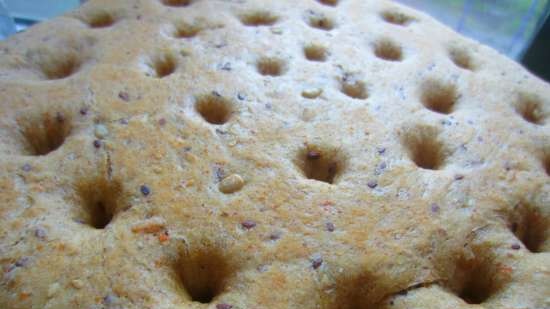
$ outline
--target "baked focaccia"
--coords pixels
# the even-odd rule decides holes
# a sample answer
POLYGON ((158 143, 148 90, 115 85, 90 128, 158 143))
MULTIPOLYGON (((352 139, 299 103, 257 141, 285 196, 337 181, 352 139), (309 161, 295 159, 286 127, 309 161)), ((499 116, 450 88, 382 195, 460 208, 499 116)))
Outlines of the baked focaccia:
POLYGON ((426 15, 391 2, 376 0, 308 0, 296 1, 224 0, 91 0, 74 12, 35 26, 0 43, 0 309, 46 308, 259 309, 284 308, 317 309, 550 309, 550 86, 492 49, 458 35, 426 15))

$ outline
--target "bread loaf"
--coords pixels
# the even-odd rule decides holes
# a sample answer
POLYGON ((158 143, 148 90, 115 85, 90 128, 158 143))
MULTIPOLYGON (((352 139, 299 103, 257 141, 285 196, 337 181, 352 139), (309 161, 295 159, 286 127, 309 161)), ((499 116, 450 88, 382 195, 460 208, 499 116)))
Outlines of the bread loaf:
POLYGON ((391 2, 376 0, 116 0, 91 0, 72 13, 37 25, 0 43, 0 309, 46 308, 257 309, 287 308, 316 309, 550 309, 550 86, 494 50, 459 35, 428 16, 391 2))

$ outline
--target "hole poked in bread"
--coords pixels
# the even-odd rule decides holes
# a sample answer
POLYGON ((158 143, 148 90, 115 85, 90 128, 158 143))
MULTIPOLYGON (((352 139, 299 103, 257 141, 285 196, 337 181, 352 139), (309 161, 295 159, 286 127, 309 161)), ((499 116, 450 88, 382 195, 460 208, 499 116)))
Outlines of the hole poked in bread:
POLYGON ((393 41, 389 39, 382 39, 374 43, 374 52, 377 57, 384 60, 391 61, 401 61, 403 56, 402 55, 402 48, 393 41))
POLYGON ((368 273, 362 273, 358 274, 352 273, 345 273, 335 277, 334 292, 334 299, 329 305, 320 307, 324 309, 354 309, 379 308, 371 301, 369 293, 373 291, 374 286, 373 281, 377 280, 368 273))
POLYGON ((509 228, 529 251, 536 253, 545 251, 544 246, 547 239, 547 232, 550 228, 550 218, 544 216, 542 212, 532 205, 525 202, 521 202, 514 206, 514 208, 509 217, 509 228))
POLYGON ((229 261, 227 256, 225 256, 216 248, 212 248, 207 246, 200 248, 196 248, 193 250, 182 250, 174 265, 174 269, 176 273, 182 288, 188 295, 192 301, 200 303, 209 303, 224 291, 227 285, 228 281, 233 275, 234 269, 229 261))
POLYGON ((113 25, 116 21, 116 20, 115 16, 107 11, 101 10, 96 10, 98 11, 94 11, 87 13, 83 21, 87 23, 89 27, 94 28, 105 28, 113 25))
POLYGON ((321 62, 326 61, 327 55, 328 53, 326 47, 323 46, 319 44, 309 44, 304 47, 304 55, 308 60, 313 61, 317 61, 321 62))
POLYGON ((543 167, 546 172, 547 175, 550 176, 550 152, 546 154, 545 154, 542 159, 542 163, 543 167))
POLYGON ((336 6, 338 4, 339 0, 316 0, 320 3, 324 5, 331 6, 336 6))
POLYGON ((71 77, 83 69, 84 65, 88 62, 93 61, 92 52, 97 41, 96 37, 88 36, 84 36, 76 38, 72 36, 65 37, 60 36, 52 38, 55 42, 51 42, 36 48, 28 50, 25 54, 26 61, 37 78, 41 80, 57 80, 71 77))
POLYGON ((177 65, 177 60, 175 55, 170 51, 163 51, 156 54, 152 57, 149 60, 146 64, 147 68, 146 69, 146 75, 158 78, 163 78, 168 76, 175 72, 177 65))
POLYGON ((345 156, 341 153, 340 149, 334 147, 319 145, 308 145, 299 151, 295 160, 295 164, 299 167, 303 174, 307 178, 331 184, 334 184, 345 169, 347 160, 345 156))
POLYGON ((42 74, 45 79, 52 80, 56 80, 66 78, 72 75, 77 72, 81 68, 82 60, 76 52, 60 53, 52 52, 44 50, 37 65, 42 74))
POLYGON ((176 38, 190 38, 194 37, 202 30, 202 26, 198 24, 194 23, 188 23, 183 21, 179 21, 174 24, 174 29, 172 35, 176 38))
POLYGON ((356 75, 352 74, 345 74, 340 80, 340 86, 341 92, 350 97, 356 99, 368 99, 368 92, 367 88, 366 83, 360 80, 356 75))
POLYGON ((386 10, 381 13, 381 15, 382 19, 389 23, 402 26, 406 26, 410 24, 410 23, 415 19, 401 12, 394 10, 386 10))
POLYGON ((86 179, 79 181, 76 185, 76 190, 82 206, 82 210, 78 215, 77 219, 82 222, 96 229, 104 229, 111 222, 113 218, 124 206, 121 202, 122 186, 120 182, 108 179, 105 177, 97 177, 86 179))
POLYGON ((258 59, 256 64, 257 70, 261 75, 274 76, 278 76, 283 75, 286 71, 286 67, 285 63, 281 58, 271 57, 262 57, 258 59))
POLYGON ((549 113, 545 106, 537 96, 529 94, 523 93, 518 96, 518 99, 515 106, 516 112, 526 121, 538 125, 544 125, 549 113))
POLYGON ((63 112, 52 112, 46 111, 41 113, 31 114, 26 115, 18 120, 24 140, 25 149, 27 154, 36 156, 45 155, 59 148, 64 142, 71 132, 72 127, 71 120, 67 114, 63 112))
POLYGON ((206 121, 211 124, 220 125, 226 123, 230 118, 233 111, 233 104, 227 99, 223 97, 216 92, 196 97, 195 109, 202 117, 206 121))
POLYGON ((239 14, 239 18, 244 25, 249 26, 267 26, 275 24, 279 19, 277 15, 275 15, 269 11, 259 10, 255 11, 247 12, 240 15, 239 14))
POLYGON ((191 3, 192 5, 193 0, 160 0, 163 5, 174 7, 182 7, 189 6, 191 3))
POLYGON ((473 71, 476 67, 472 58, 469 52, 464 48, 454 47, 450 47, 448 51, 449 56, 452 62, 457 66, 463 69, 473 71))
POLYGON ((419 167, 424 169, 435 170, 441 169, 444 166, 447 154, 446 148, 439 139, 439 132, 437 128, 425 125, 419 125, 406 128, 402 134, 401 141, 410 159, 419 167))
POLYGON ((445 83, 434 79, 430 79, 425 81, 421 87, 421 101, 426 108, 434 112, 444 114, 449 114, 453 112, 458 96, 455 86, 449 83, 445 83))
POLYGON ((504 283, 498 276, 496 265, 493 265, 488 257, 482 255, 478 255, 472 259, 461 258, 458 263, 457 268, 457 273, 452 279, 458 283, 455 291, 458 296, 468 304, 481 304, 491 297, 504 283))
POLYGON ((333 18, 328 17, 321 13, 318 13, 313 11, 309 11, 307 17, 307 23, 313 28, 319 29, 322 30, 329 31, 335 28, 335 22, 331 19, 333 18))

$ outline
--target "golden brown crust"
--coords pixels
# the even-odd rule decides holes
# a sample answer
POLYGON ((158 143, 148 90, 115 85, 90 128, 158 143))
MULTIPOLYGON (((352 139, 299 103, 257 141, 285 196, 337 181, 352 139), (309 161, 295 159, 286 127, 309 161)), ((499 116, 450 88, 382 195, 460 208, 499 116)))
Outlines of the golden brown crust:
POLYGON ((550 144, 550 87, 495 51, 459 36, 425 15, 386 1, 323 0, 316 1, 96 0, 67 15, 36 26, 0 44, 0 267, 0 308, 311 308, 334 309, 369 308, 544 308, 549 306, 550 144))

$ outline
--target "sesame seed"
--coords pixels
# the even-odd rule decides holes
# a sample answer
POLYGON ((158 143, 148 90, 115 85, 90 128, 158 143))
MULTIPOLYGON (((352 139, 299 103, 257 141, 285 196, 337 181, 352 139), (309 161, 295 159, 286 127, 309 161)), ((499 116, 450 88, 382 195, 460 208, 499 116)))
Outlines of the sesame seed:
POLYGON ((372 180, 368 182, 367 185, 369 188, 373 189, 377 187, 378 185, 376 181, 374 180, 372 180))
POLYGON ((244 185, 244 181, 242 177, 240 175, 236 174, 232 174, 227 177, 223 178, 223 179, 219 184, 219 190, 223 193, 228 194, 233 193, 240 190, 244 185))
POLYGON ((328 222, 326 223, 325 224, 326 230, 330 232, 333 232, 335 229, 335 227, 333 223, 332 222, 328 222))
POLYGON ((109 134, 109 132, 106 126, 102 124, 99 124, 95 126, 95 128, 94 132, 95 136, 99 139, 101 139, 105 137, 109 134))
POLYGON ((516 250, 522 249, 520 248, 522 247, 518 244, 516 243, 511 245, 511 249, 516 250))
POLYGON ((93 146, 96 148, 100 148, 101 146, 101 141, 98 140, 94 140, 93 142, 93 146))
POLYGON ((302 96, 306 98, 312 99, 316 98, 320 96, 323 90, 320 88, 307 88, 302 91, 302 96))

